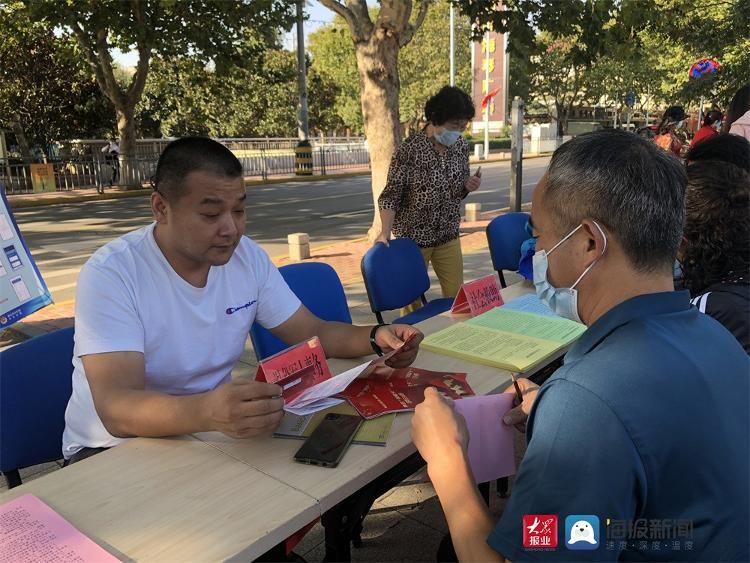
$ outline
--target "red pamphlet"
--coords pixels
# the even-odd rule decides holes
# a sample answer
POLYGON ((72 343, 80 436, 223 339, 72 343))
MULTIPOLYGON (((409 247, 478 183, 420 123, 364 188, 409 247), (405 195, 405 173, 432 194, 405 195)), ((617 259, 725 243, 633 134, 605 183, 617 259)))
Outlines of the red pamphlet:
POLYGON ((337 394, 338 397, 345 398, 364 418, 368 419, 389 413, 412 410, 424 400, 424 390, 428 387, 434 387, 446 396, 452 399, 475 395, 466 378, 466 373, 440 372, 411 367, 397 369, 380 367, 367 377, 355 379, 345 390, 337 394))
POLYGON ((291 402, 305 390, 332 377, 323 348, 317 336, 306 341, 282 351, 260 362, 256 374, 256 380, 277 384, 282 387, 282 393, 285 403, 291 402))

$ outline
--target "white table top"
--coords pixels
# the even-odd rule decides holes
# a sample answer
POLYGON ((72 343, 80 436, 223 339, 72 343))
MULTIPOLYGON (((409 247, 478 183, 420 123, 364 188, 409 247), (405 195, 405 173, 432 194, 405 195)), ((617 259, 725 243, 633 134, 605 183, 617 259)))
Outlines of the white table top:
POLYGON ((26 493, 34 494, 82 532, 119 558, 140 561, 216 561, 234 558, 251 561, 320 515, 320 510, 314 499, 217 451, 209 445, 189 437, 170 439, 151 439, 139 438, 13 489, 0 496, 0 504, 26 493))

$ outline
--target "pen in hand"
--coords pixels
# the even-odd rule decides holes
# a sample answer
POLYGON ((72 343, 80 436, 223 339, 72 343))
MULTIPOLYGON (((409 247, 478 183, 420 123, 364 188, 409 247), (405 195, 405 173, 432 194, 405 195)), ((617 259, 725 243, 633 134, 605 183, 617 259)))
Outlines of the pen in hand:
POLYGON ((523 402, 523 397, 521 389, 517 381, 516 375, 515 374, 511 372, 510 374, 516 393, 519 405, 523 402))

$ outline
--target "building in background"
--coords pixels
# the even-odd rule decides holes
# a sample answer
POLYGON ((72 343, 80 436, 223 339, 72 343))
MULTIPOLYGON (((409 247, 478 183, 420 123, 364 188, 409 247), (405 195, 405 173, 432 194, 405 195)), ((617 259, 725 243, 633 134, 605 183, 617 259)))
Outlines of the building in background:
POLYGON ((472 98, 477 109, 476 117, 472 123, 472 134, 478 134, 483 133, 487 122, 487 111, 489 111, 489 117, 488 124, 490 133, 496 133, 507 124, 509 100, 507 95, 509 79, 509 57, 507 51, 507 37, 504 33, 487 32, 481 42, 472 42, 471 46, 472 56, 472 98), (497 90, 497 92, 483 110, 482 103, 485 96, 497 90))

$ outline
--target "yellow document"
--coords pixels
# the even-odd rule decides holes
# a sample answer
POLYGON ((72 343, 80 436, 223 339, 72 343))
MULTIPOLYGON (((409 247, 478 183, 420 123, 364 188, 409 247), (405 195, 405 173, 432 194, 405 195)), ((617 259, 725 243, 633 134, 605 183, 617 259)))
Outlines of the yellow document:
POLYGON ((517 372, 528 371, 572 342, 585 331, 585 326, 565 319, 545 317, 538 315, 513 311, 502 311, 502 308, 496 308, 470 320, 459 323, 426 337, 420 346, 424 349, 478 363, 517 372))

